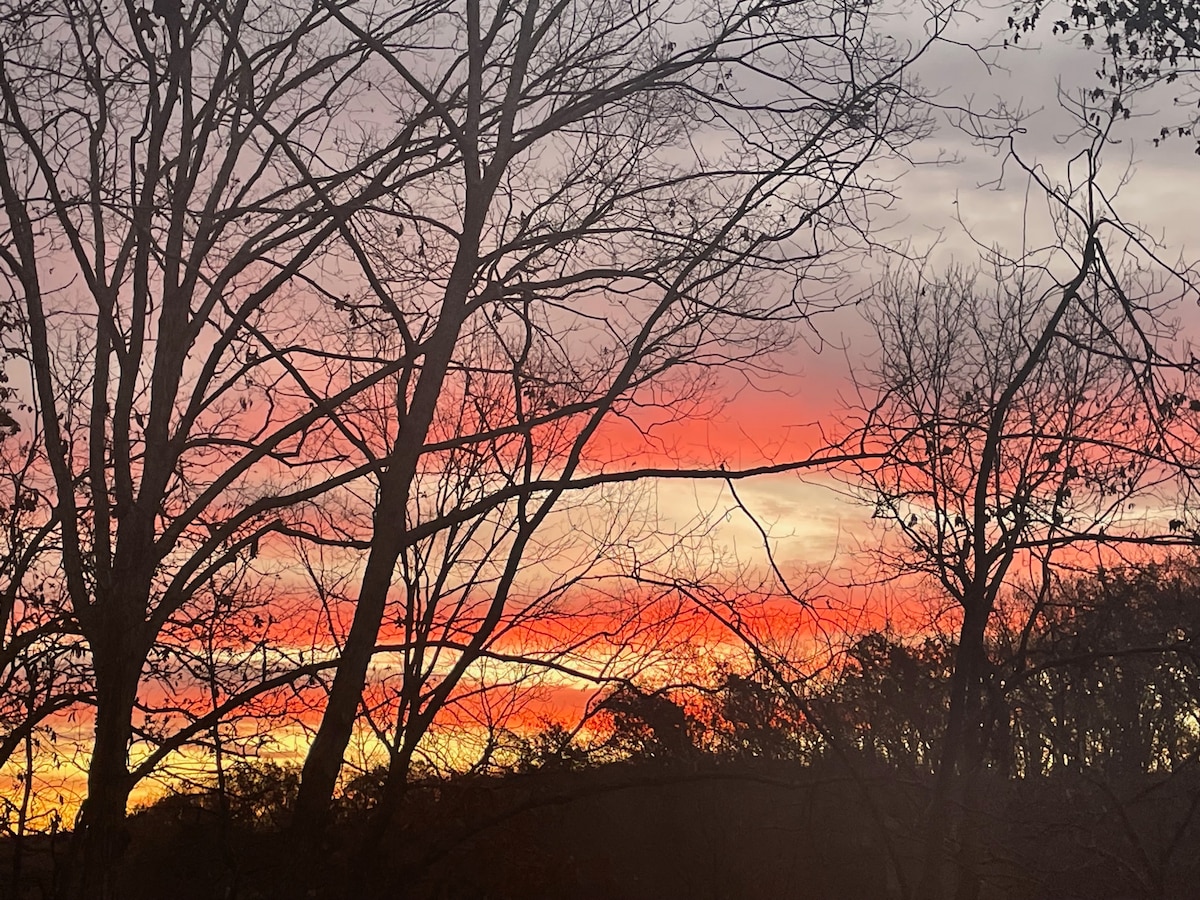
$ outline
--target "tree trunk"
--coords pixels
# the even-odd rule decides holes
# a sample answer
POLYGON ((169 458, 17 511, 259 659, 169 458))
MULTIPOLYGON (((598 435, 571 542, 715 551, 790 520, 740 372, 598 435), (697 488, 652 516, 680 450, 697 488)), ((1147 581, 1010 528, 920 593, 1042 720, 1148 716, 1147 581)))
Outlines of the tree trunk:
MULTIPOLYGON (((394 882, 395 872, 389 869, 388 863, 393 858, 384 849, 386 835, 407 795, 409 786, 408 777, 417 740, 406 732, 400 747, 391 757, 378 804, 369 812, 366 827, 355 852, 356 860, 347 877, 344 893, 345 900, 356 900, 363 897, 387 896, 393 900, 399 900, 404 894, 403 887, 395 883, 388 884, 390 877, 394 882)), ((414 733, 419 734, 421 730, 419 726, 414 733)))
POLYGON ((61 893, 70 900, 107 900, 120 896, 119 882, 120 862, 129 840, 125 822, 126 809, 132 782, 128 767, 128 750, 132 734, 132 714, 141 669, 131 661, 140 658, 126 652, 126 638, 103 650, 94 649, 96 704, 95 738, 88 774, 88 790, 78 818, 68 865, 66 889, 61 893))
POLYGON ((373 518, 371 547, 351 628, 344 645, 325 712, 304 763, 292 827, 300 837, 312 837, 326 826, 345 750, 348 746, 385 609, 397 560, 404 547, 407 508, 411 487, 457 342, 474 264, 471 254, 464 254, 462 259, 471 259, 470 265, 460 260, 449 284, 441 323, 427 350, 410 409, 405 411, 399 399, 397 443, 388 468, 381 477, 379 499, 373 518))
POLYGON ((397 483, 396 473, 389 472, 382 482, 380 502, 375 514, 375 530, 371 551, 361 585, 353 622, 345 643, 326 707, 316 734, 305 758, 293 819, 293 830, 310 840, 326 825, 345 750, 349 742, 385 608, 394 570, 402 545, 404 513, 408 492, 406 483, 397 483))
POLYGON ((464 222, 455 262, 445 288, 438 323, 427 345, 408 409, 401 389, 397 396, 397 437, 385 471, 381 474, 379 500, 373 516, 371 546, 351 628, 346 640, 327 706, 303 766, 292 829, 301 837, 318 834, 326 825, 336 784, 366 682, 367 671, 379 633, 397 560, 404 548, 407 509, 411 488, 468 311, 468 297, 475 280, 481 235, 496 182, 483 189, 474 178, 468 177, 464 222))
POLYGON ((983 859, 981 817, 979 807, 979 785, 981 770, 976 766, 964 776, 961 819, 958 837, 958 848, 956 861, 957 879, 954 900, 978 900, 982 887, 980 869, 983 859))
MULTIPOLYGON (((954 811, 956 794, 961 795, 963 820, 959 832, 961 838, 971 839, 973 826, 967 822, 973 815, 967 806, 972 792, 965 785, 971 781, 982 758, 980 677, 984 667, 986 648, 984 640, 989 611, 978 608, 965 614, 951 678, 947 724, 934 790, 925 815, 925 843, 922 869, 916 890, 916 900, 942 900, 945 894, 946 841, 951 833, 950 820, 954 811)), ((971 862, 959 849, 959 890, 970 886, 962 865, 971 862)), ((969 899, 956 891, 957 900, 969 899)))

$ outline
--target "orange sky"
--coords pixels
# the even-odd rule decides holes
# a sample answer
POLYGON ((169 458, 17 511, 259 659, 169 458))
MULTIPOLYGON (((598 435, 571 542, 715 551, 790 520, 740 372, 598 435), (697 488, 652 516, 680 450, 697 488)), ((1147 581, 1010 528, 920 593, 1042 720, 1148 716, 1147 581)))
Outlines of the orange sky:
MULTIPOLYGON (((859 367, 872 344, 854 310, 846 310, 818 323, 826 344, 819 355, 802 342, 793 354, 780 360, 781 375, 759 384, 733 383, 714 402, 717 413, 668 425, 618 420, 607 423, 596 436, 592 461, 613 461, 625 467, 709 466, 718 463, 734 469, 801 458, 839 429, 836 413, 853 394, 846 370, 859 367)), ((808 604, 781 599, 762 605, 750 603, 749 627, 758 636, 801 653, 819 653, 825 628, 867 630, 924 614, 928 609, 910 610, 899 590, 850 588, 856 551, 881 537, 868 508, 847 501, 830 477, 780 474, 737 483, 738 494, 765 529, 783 574, 808 604), (820 575, 830 579, 812 595, 804 591, 820 575)), ((996 164, 959 133, 942 132, 917 147, 924 159, 962 154, 963 164, 922 167, 907 173, 897 188, 897 206, 881 215, 893 224, 896 243, 908 241, 914 255, 935 246, 938 259, 977 260, 980 243, 1021 240, 1027 199, 1021 184, 1001 194, 980 186, 996 177, 996 164), (975 236, 953 223, 960 216, 975 236)), ((685 529, 699 517, 711 517, 712 560, 762 574, 765 568, 760 530, 736 509, 732 496, 720 481, 685 483, 662 480, 652 485, 650 503, 668 531, 685 529)), ((1191 192, 1178 189, 1198 177, 1191 148, 1180 141, 1155 154, 1146 153, 1131 187, 1124 192, 1124 210, 1156 231, 1171 228, 1171 246, 1185 253, 1200 246, 1200 225, 1192 210, 1191 192)), ((349 603, 317 604, 298 568, 271 573, 272 620, 261 628, 249 627, 253 641, 266 636, 273 647, 312 660, 313 640, 348 627, 349 603)), ((592 607, 586 625, 618 633, 641 626, 641 637, 657 636, 660 653, 690 645, 715 659, 737 647, 725 626, 689 615, 684 630, 672 632, 651 618, 635 624, 606 615, 604 603, 581 601, 580 608, 592 607)), ((54 724, 62 740, 59 754, 47 754, 38 764, 36 782, 44 803, 71 808, 81 789, 86 752, 72 744, 87 737, 87 716, 54 724)), ((535 724, 550 718, 570 719, 596 688, 565 676, 535 689, 523 707, 519 691, 508 699, 518 723, 535 724)), ((1077 58, 1065 52, 1020 58, 1023 64, 991 76, 1004 82, 994 89, 1021 93, 1034 78, 1051 85, 1054 73, 1073 70, 1061 60, 1077 58)), ((531 640, 545 646, 580 631, 581 621, 550 620, 516 628, 496 645, 499 651, 517 652, 531 640)), ((1059 122, 1052 108, 1026 134, 1051 169, 1063 170, 1068 150, 1053 143, 1059 122)), ((959 61, 937 63, 956 73, 946 99, 950 104, 985 80, 959 61)), ((294 759, 300 731, 281 731, 261 753, 294 759)), ((848 274, 844 294, 852 297, 871 277, 869 272, 848 274)), ((475 701, 465 707, 467 719, 481 720, 492 714, 475 701)), ((148 681, 143 698, 152 702, 165 696, 161 688, 148 681)), ((140 798, 162 788, 151 781, 140 787, 140 798)), ((195 687, 183 685, 179 693, 195 698, 195 687)), ((352 597, 356 584, 349 577, 344 590, 352 597)), ((262 612, 247 610, 248 620, 262 612)))

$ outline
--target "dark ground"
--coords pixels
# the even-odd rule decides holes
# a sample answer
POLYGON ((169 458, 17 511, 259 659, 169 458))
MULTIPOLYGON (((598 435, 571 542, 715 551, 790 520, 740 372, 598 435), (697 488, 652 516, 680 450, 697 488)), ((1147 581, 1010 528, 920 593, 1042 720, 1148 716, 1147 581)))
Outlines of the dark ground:
MULTIPOLYGON (((388 834, 376 873, 368 873, 358 854, 363 817, 348 814, 321 847, 303 849, 285 833, 258 820, 221 827, 220 817, 204 798, 174 797, 133 817, 122 894, 130 900, 265 900, 346 896, 345 884, 355 884, 352 896, 439 900, 698 900, 722 898, 793 898, 797 900, 887 900, 915 878, 924 785, 890 772, 850 778, 843 770, 801 767, 794 762, 644 763, 421 784, 412 788, 401 822, 388 834)), ((1194 900, 1200 896, 1200 783, 1187 772, 1169 779, 1142 776, 1125 785, 1099 783, 1085 773, 1032 783, 998 781, 986 791, 986 851, 982 869, 985 900, 1194 900)), ((64 857, 70 835, 27 839, 20 892, 11 884, 13 841, 0 843, 0 897, 48 897, 54 860, 64 857)))

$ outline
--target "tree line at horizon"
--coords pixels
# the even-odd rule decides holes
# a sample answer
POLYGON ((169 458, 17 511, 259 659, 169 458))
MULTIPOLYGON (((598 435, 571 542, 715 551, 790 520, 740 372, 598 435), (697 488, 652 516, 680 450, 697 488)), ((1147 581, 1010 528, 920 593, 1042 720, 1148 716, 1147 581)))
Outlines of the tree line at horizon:
MULTIPOLYGON (((86 767, 87 789, 51 890, 62 899, 121 897, 131 792, 190 758, 212 768, 217 786, 287 729, 307 731, 287 833, 315 854, 333 822, 348 753, 365 740, 383 761, 359 848, 364 871, 395 829, 419 762, 466 708, 486 733, 519 708, 524 687, 555 676, 623 687, 596 700, 633 755, 692 740, 687 712, 663 693, 635 690, 717 629, 748 661, 722 683, 730 703, 781 696, 829 752, 900 760, 896 734, 931 778, 918 824, 923 861, 906 894, 920 900, 983 897, 983 814, 988 773, 1032 774, 1061 751, 1078 764, 1171 770, 1193 761, 1190 609, 1128 585, 1121 604, 1098 602, 1109 582, 1072 579, 1081 571, 1158 581, 1147 559, 1196 543, 1200 373, 1175 314, 1197 296, 1193 270, 1115 208, 1121 177, 1101 165, 1142 95, 1175 79, 1195 50, 1195 15, 1167 3, 1152 16, 1076 3, 1053 28, 1107 34, 1099 82, 1062 102, 1079 126, 1061 174, 1027 155, 1018 113, 945 106, 915 75, 930 48, 949 45, 967 3, 926 4, 918 34, 899 36, 912 11, 872 3, 448 2, 110 4, 23 0, 0 11, 0 258, 3 371, 0 455, 0 765, 16 789, 4 802, 9 831, 22 838, 38 817, 38 774, 74 753, 86 767), (856 371, 853 399, 819 447, 789 447, 759 466, 640 464, 663 430, 720 412, 724 395, 786 371, 787 351, 847 304, 860 303, 880 349, 856 371), (881 521, 862 581, 917 583, 944 641, 865 633, 816 610, 820 583, 775 556, 776 539, 737 488, 748 477, 820 471, 881 521), (898 202, 886 167, 910 165, 947 119, 1005 162, 999 184, 1037 197, 1022 248, 979 247, 978 258, 937 272, 871 230, 878 212, 898 202), (723 486, 722 508, 666 523, 655 493, 700 480, 723 486), (758 561, 738 560, 720 540, 724 517, 743 516, 763 542, 758 561), (929 725, 885 724, 928 686, 929 725), (889 261, 870 285, 846 286, 869 253, 889 261), (795 633, 773 634, 761 611, 789 607, 795 633), (1121 672, 1162 677, 1150 699, 1121 672), (670 732, 645 718, 682 709, 670 732), (1129 689, 1110 709, 1096 704, 1114 686, 1129 689), (1116 647, 1083 625, 1122 636, 1116 647)), ((1186 596, 1193 575, 1164 568, 1186 596)), ((1036 28, 1040 5, 1014 31, 1036 28)))
MULTIPOLYGON (((483 752, 457 771, 430 757, 409 770, 409 792, 397 816, 408 842, 383 856, 371 880, 357 882, 359 894, 417 884, 413 896, 436 895, 439 884, 531 897, 554 896, 581 878, 621 877, 642 883, 629 896, 686 896, 697 887, 662 888, 694 842, 709 842, 723 854, 747 841, 744 858, 722 859, 713 876, 754 890, 783 884, 778 873, 757 872, 771 854, 802 855, 810 891, 836 891, 840 897, 878 897, 884 883, 910 888, 920 862, 913 844, 944 736, 954 644, 952 633, 904 635, 876 629, 852 642, 836 669, 783 686, 771 672, 721 664, 689 683, 647 679, 604 689, 581 721, 547 718, 540 725, 495 723, 483 752), (673 830, 657 852, 630 835, 612 835, 611 852, 628 854, 620 875, 611 873, 580 821, 613 815, 641 817, 673 830), (574 863, 559 865, 537 848, 553 832, 574 863), (722 815, 704 825, 689 820, 684 810, 718 802, 722 815)), ((986 890, 1007 897, 1185 897, 1193 881, 1200 785, 1195 767, 1200 659, 1196 650, 1196 561, 1188 557, 1076 578, 1055 592, 1051 612, 1018 652, 1018 635, 999 622, 988 638, 992 672, 987 763, 986 890)), ((208 896, 195 882, 292 893, 299 883, 286 873, 306 863, 279 851, 245 851, 246 841, 286 833, 301 773, 287 762, 237 758, 220 778, 179 779, 168 793, 134 815, 138 857, 148 868, 132 877, 133 896, 154 896, 168 889, 183 896, 208 896)), ((352 848, 387 778, 380 767, 347 778, 334 801, 331 843, 352 848)), ((354 880, 331 850, 315 881, 354 880)), ((609 895, 593 884, 586 896, 609 895)))

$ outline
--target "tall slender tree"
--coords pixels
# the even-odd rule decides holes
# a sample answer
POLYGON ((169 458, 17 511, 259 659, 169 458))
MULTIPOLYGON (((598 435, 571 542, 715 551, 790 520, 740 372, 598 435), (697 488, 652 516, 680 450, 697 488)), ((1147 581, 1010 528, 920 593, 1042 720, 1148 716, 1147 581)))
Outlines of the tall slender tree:
POLYGON ((32 398, 42 437, 65 594, 90 662, 96 711, 86 797, 75 831, 76 863, 63 891, 92 898, 113 895, 126 802, 134 780, 128 761, 144 669, 161 630, 221 570, 285 527, 288 508, 357 473, 333 442, 327 407, 400 366, 395 360, 377 365, 362 385, 351 375, 352 360, 323 352, 303 313, 344 292, 353 257, 331 250, 349 216, 392 192, 414 156, 426 152, 422 115, 379 121, 368 147, 361 128, 382 98, 369 81, 370 52, 319 6, 248 2, 98 5, 34 0, 8 5, 0 16, 0 193, 5 201, 0 261, 27 323, 25 353, 32 362, 32 398), (317 396, 310 380, 328 389, 317 396))
MULTIPOLYGON (((801 6, 764 1, 714 9, 653 2, 552 5, 472 1, 434 16, 427 31, 414 36, 403 13, 368 26, 351 11, 333 11, 343 26, 388 62, 397 107, 434 110, 429 126, 445 145, 425 180, 394 196, 372 228, 354 236, 365 258, 378 249, 368 291, 346 304, 354 322, 368 316, 399 335, 408 367, 398 376, 390 420, 379 419, 375 517, 353 615, 326 709, 306 759, 296 815, 301 830, 318 830, 326 819, 397 569, 406 548, 435 523, 423 520, 413 489, 425 458, 450 447, 483 449, 502 435, 513 435, 512 452, 529 468, 551 423, 567 435, 550 477, 531 488, 491 491, 492 498, 514 497, 512 541, 491 609, 472 639, 473 650, 497 627, 527 548, 577 474, 620 463, 597 450, 615 419, 648 429, 663 412, 678 417, 706 399, 717 373, 760 366, 818 311, 838 301, 835 283, 849 246, 861 243, 873 202, 887 202, 887 185, 873 180, 866 166, 926 133, 928 121, 908 70, 927 45, 903 46, 877 30, 873 5, 835 3, 801 6), (442 406, 460 402, 451 385, 485 332, 501 345, 513 390, 505 408, 479 432, 431 442, 430 430, 442 406)), ((951 7, 930 7, 928 42, 946 26, 951 7)), ((457 664, 443 682, 448 691, 464 669, 457 664)))
POLYGON ((938 752, 936 781, 926 816, 926 857, 917 896, 940 899, 952 882, 957 900, 979 896, 979 786, 998 711, 993 692, 1005 690, 987 636, 1001 596, 1018 579, 1047 591, 1063 567, 1106 565, 1139 547, 1190 540, 1181 530, 1198 461, 1193 449, 1198 422, 1193 365, 1174 361, 1170 309, 1195 289, 1184 271, 1161 265, 1152 242, 1118 219, 1102 189, 1098 163, 1114 116, 1110 109, 1088 126, 1092 140, 1071 163, 1077 177, 1071 187, 1049 184, 1042 168, 1022 167, 1049 202, 1056 238, 1049 252, 1012 258, 992 250, 993 269, 928 276, 924 271, 884 282, 868 312, 882 349, 872 375, 862 383, 865 405, 854 446, 881 453, 883 461, 859 467, 851 481, 892 535, 879 551, 884 572, 922 578, 954 611, 956 636, 946 724, 938 752), (951 834, 957 838, 956 877, 947 879, 944 849, 951 834))

